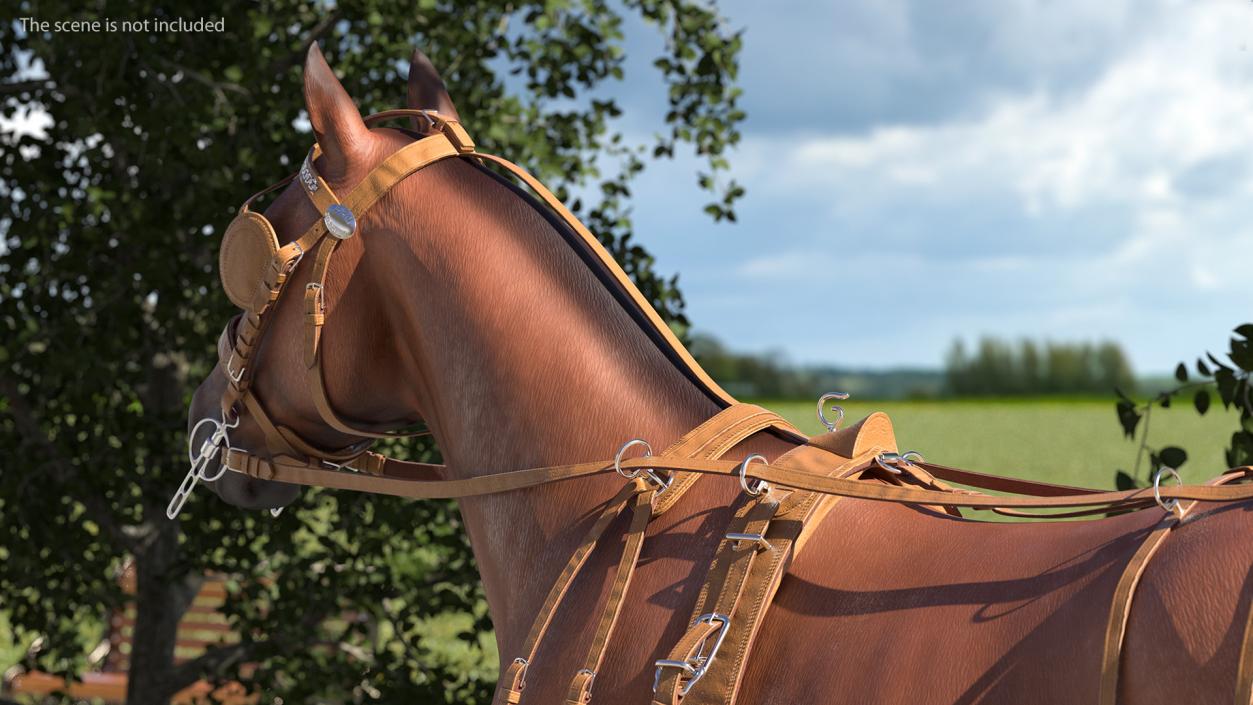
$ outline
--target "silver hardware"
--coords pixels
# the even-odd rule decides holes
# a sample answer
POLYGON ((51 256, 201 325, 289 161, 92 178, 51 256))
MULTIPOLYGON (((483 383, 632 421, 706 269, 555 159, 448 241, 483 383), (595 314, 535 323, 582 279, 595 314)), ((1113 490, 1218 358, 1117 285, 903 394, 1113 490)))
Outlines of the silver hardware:
POLYGON ((276 518, 282 514, 284 507, 278 507, 276 508, 270 508, 269 512, 273 518, 276 518))
POLYGON ((845 411, 841 406, 833 405, 832 408, 837 414, 835 421, 828 420, 824 413, 824 407, 826 402, 834 400, 845 400, 849 398, 850 394, 839 392, 831 392, 822 395, 819 399, 817 405, 817 415, 820 422, 826 427, 829 432, 837 430, 845 415, 845 411))
POLYGON ((579 669, 578 674, 585 674, 589 676, 585 690, 586 692, 590 693, 596 677, 596 672, 590 669, 579 669))
POLYGON ((1181 520, 1185 515, 1179 500, 1175 497, 1164 501, 1160 493, 1160 486, 1161 480, 1164 475, 1168 475, 1173 476, 1178 486, 1183 484, 1180 476, 1174 468, 1163 466, 1154 473, 1153 480, 1153 486, 1154 496, 1157 503, 1162 509, 1168 513, 1176 513, 1181 520))
POLYGON ((761 533, 748 533, 730 532, 725 535, 726 539, 737 543, 744 542, 749 542, 756 543, 758 550, 769 550, 772 546, 761 533))
POLYGON ((663 668, 677 668, 683 671, 690 677, 695 673, 695 669, 688 662, 669 659, 660 659, 655 662, 655 671, 653 687, 653 692, 656 693, 660 685, 660 680, 663 668))
POLYGON ((520 666, 517 685, 519 689, 524 689, 526 684, 525 679, 527 670, 529 666, 529 661, 527 658, 519 657, 514 659, 513 663, 521 665, 520 666))
POLYGON ((699 644, 695 655, 685 660, 660 659, 655 662, 654 693, 659 689, 662 668, 678 668, 688 675, 689 679, 680 689, 679 695, 686 695, 695 684, 704 676, 713 660, 716 656, 729 630, 730 619, 726 615, 715 613, 707 613, 697 618, 693 623, 693 627, 703 622, 711 623, 718 622, 720 625, 716 634, 707 637, 699 644), (705 652, 711 638, 714 644, 705 652))
POLYGON ((232 382, 239 383, 246 369, 246 365, 241 366, 237 372, 231 368, 236 356, 235 352, 233 349, 229 358, 225 366, 225 371, 232 382))
POLYGON ((892 466, 901 463, 913 468, 914 466, 911 460, 924 461, 923 457, 918 451, 910 450, 903 453, 887 452, 881 453, 875 457, 874 462, 881 468, 893 474, 902 474, 903 471, 898 467, 892 466))
POLYGON ((751 496, 758 496, 769 490, 769 485, 765 480, 758 479, 755 485, 749 485, 747 477, 747 469, 749 464, 754 460, 758 460, 767 465, 769 464, 765 457, 759 454, 753 454, 744 459, 740 465, 738 471, 738 476, 740 484, 744 492, 751 496))
POLYGON ((659 488, 658 493, 659 495, 669 489, 673 479, 672 477, 663 477, 651 468, 635 470, 629 473, 621 468, 621 463, 623 456, 627 450, 634 446, 641 445, 645 448, 644 457, 649 457, 653 455, 651 445, 645 440, 637 438, 630 440, 621 447, 615 456, 614 465, 616 472, 627 479, 637 479, 642 472, 659 488))
POLYGON ((341 240, 351 237, 356 230, 357 224, 354 213, 345 206, 337 203, 330 206, 324 215, 323 220, 328 232, 333 236, 341 240))
POLYGON ((188 437, 188 453, 190 468, 167 506, 166 515, 171 521, 177 517, 199 481, 212 482, 218 480, 228 469, 223 455, 218 473, 210 477, 205 474, 210 462, 216 457, 223 454, 230 445, 228 430, 238 426, 239 420, 237 416, 232 423, 228 423, 211 418, 202 419, 194 425, 188 437), (207 423, 213 429, 209 435, 200 445, 197 451, 192 450, 196 436, 207 423))

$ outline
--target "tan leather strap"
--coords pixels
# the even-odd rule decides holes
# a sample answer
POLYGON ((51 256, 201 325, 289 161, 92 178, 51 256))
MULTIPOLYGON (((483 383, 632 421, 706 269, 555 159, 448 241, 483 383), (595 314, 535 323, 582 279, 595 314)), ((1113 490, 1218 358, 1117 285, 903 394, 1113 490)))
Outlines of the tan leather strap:
POLYGON ((653 501, 657 490, 651 488, 636 494, 632 500, 632 516, 625 543, 610 590, 595 630, 593 640, 582 666, 575 675, 568 690, 567 705, 584 705, 591 701, 591 689, 596 675, 603 661, 610 638, 621 615, 627 593, 638 562, 648 524, 653 514, 653 501))
POLYGON ((657 661, 654 679, 654 703, 670 705, 682 699, 687 684, 704 677, 700 669, 711 667, 710 659, 718 657, 712 644, 718 644, 718 652, 726 636, 719 632, 729 631, 751 567, 759 555, 774 553, 780 547, 765 539, 766 529, 780 507, 780 496, 772 489, 761 496, 745 502, 737 509, 726 536, 720 544, 693 609, 689 630, 680 639, 665 659, 657 661), (749 538, 734 538, 737 534, 743 537, 761 536, 760 541, 749 538))
MULTIPOLYGON (((305 349, 306 379, 319 415, 327 425, 342 433, 365 438, 403 438, 428 434, 425 430, 417 433, 397 432, 386 429, 413 424, 408 422, 367 423, 349 420, 335 412, 327 394, 320 356, 321 332, 325 322, 326 310, 325 283, 331 260, 339 242, 335 237, 324 237, 318 247, 309 282, 305 288, 305 349)), ((392 154, 349 193, 344 203, 358 219, 396 184, 426 166, 461 153, 442 132, 410 144, 392 154)), ((392 114, 372 115, 372 122, 402 115, 392 114)), ((309 190, 309 181, 301 180, 309 196, 327 189, 309 190)), ((315 165, 310 161, 301 169, 316 175, 315 165)))
MULTIPOLYGON (((624 600, 639 554, 648 520, 659 513, 653 510, 657 497, 642 476, 611 499, 570 558, 550 590, 523 643, 523 656, 515 658, 502 676, 495 703, 519 703, 524 686, 527 669, 533 661, 556 612, 594 547, 610 523, 621 511, 625 502, 634 497, 632 523, 613 584, 584 666, 572 682, 570 698, 587 698, 624 600)), ((781 419, 774 414, 754 405, 737 404, 716 414, 669 446, 666 452, 706 457, 723 453, 753 434, 781 419)), ((676 490, 674 482, 660 496, 665 496, 676 490)))
MULTIPOLYGON (((753 404, 736 403, 716 414, 663 451, 662 455, 696 458, 719 458, 732 448, 755 433, 770 428, 800 435, 800 431, 775 413, 753 404)), ((695 473, 675 473, 667 490, 659 495, 654 503, 654 516, 659 515, 675 505, 684 494, 702 476, 695 473)))
MULTIPOLYGON (((1175 511, 1168 511, 1149 533, 1124 568, 1114 592, 1104 640, 1098 701, 1100 705, 1116 705, 1119 680, 1121 655, 1134 594, 1147 566, 1170 532, 1177 527, 1195 506, 1196 502, 1182 502, 1175 511)), ((1205 483, 1211 487, 1224 483, 1226 475, 1205 483)))
POLYGON ((525 655, 515 659, 502 677, 495 702, 519 703, 524 688, 527 668, 532 663, 558 609, 600 538, 609 525, 620 513, 631 498, 645 494, 651 495, 648 482, 641 477, 628 482, 606 505, 568 561, 547 595, 523 643, 522 651, 525 655))
POLYGON ((1253 605, 1250 605, 1248 616, 1242 639, 1237 670, 1237 679, 1235 701, 1236 705, 1253 705, 1253 605))
MULTIPOLYGON (((1169 512, 1150 532, 1125 567, 1115 590, 1103 643, 1100 684, 1098 702, 1102 705, 1116 705, 1121 653, 1134 592, 1150 560, 1160 547, 1167 535, 1179 522, 1178 516, 1169 512)), ((1191 509, 1192 503, 1188 503, 1187 508, 1191 509)))
MULTIPOLYGON (((993 496, 975 492, 963 493, 874 484, 850 479, 820 475, 791 466, 784 460, 768 464, 753 464, 747 476, 780 486, 846 497, 898 503, 991 509, 1001 507, 1024 508, 1047 508, 1101 506, 1110 509, 1142 508, 1154 503, 1152 488, 1058 496, 993 496)), ((277 458, 264 469, 269 479, 295 484, 361 491, 418 499, 455 498, 505 492, 612 471, 615 464, 611 459, 513 471, 458 480, 414 481, 386 470, 379 477, 364 477, 322 469, 316 463, 277 458)), ((648 469, 730 476, 738 475, 739 462, 658 456, 623 459, 621 466, 624 471, 648 469)), ((1253 499, 1253 484, 1223 486, 1183 485, 1160 488, 1161 498, 1220 502, 1253 499)), ((242 472, 234 466, 250 453, 239 449, 228 449, 227 468, 242 472)), ((1227 482, 1250 477, 1249 468, 1239 468, 1220 478, 1227 482)), ((387 460, 387 467, 405 467, 405 463, 387 460)), ((868 468, 873 459, 864 461, 868 468)))

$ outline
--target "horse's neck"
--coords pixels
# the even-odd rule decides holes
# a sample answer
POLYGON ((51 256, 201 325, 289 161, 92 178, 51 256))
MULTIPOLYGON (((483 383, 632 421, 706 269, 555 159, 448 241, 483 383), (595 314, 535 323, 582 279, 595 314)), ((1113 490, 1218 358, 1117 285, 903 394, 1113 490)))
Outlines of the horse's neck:
MULTIPOLYGON (((416 258, 421 276, 392 276, 399 289, 392 300, 405 302, 393 323, 399 337, 414 346, 408 377, 420 380, 415 393, 453 476, 461 477, 610 457, 631 437, 645 437, 657 451, 716 412, 716 406, 669 362, 546 220, 513 192, 468 165, 454 163, 421 183, 422 198, 406 201, 405 219, 427 225, 411 232, 408 259, 416 258)), ((512 648, 524 635, 545 594, 587 526, 588 513, 621 487, 621 478, 608 476, 460 502, 503 648, 512 648)), ((387 261, 405 262, 398 252, 387 261)))

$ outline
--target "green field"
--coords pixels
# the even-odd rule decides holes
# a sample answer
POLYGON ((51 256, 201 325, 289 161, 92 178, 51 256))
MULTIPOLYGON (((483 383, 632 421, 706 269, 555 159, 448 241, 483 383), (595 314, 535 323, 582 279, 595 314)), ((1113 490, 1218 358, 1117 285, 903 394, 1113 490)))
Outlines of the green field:
MULTIPOLYGON (((885 411, 892 420, 900 450, 916 449, 930 461, 969 469, 1066 484, 1111 488, 1115 470, 1133 468, 1138 443, 1125 439, 1117 421, 1112 400, 1016 399, 1006 400, 894 401, 879 402, 850 400, 842 403, 847 412, 845 426, 875 411, 885 411)), ((1216 406, 1202 418, 1187 403, 1167 409, 1153 409, 1148 441, 1154 446, 1178 445, 1189 452, 1189 461, 1179 470, 1185 481, 1198 482, 1220 473, 1226 467, 1222 453, 1237 425, 1236 415, 1216 406)), ((757 403, 774 410, 810 434, 822 430, 815 417, 815 402, 767 401, 757 403)), ((1142 464, 1141 477, 1148 471, 1142 464)))

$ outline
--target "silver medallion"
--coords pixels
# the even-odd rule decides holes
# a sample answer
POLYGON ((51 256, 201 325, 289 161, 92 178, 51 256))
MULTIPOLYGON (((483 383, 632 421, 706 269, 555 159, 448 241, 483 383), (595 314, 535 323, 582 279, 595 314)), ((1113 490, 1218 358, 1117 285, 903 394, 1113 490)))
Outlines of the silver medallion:
POLYGON ((333 236, 341 240, 349 238, 354 234, 356 227, 356 219, 351 210, 341 204, 334 204, 327 209, 323 220, 328 232, 333 236))

